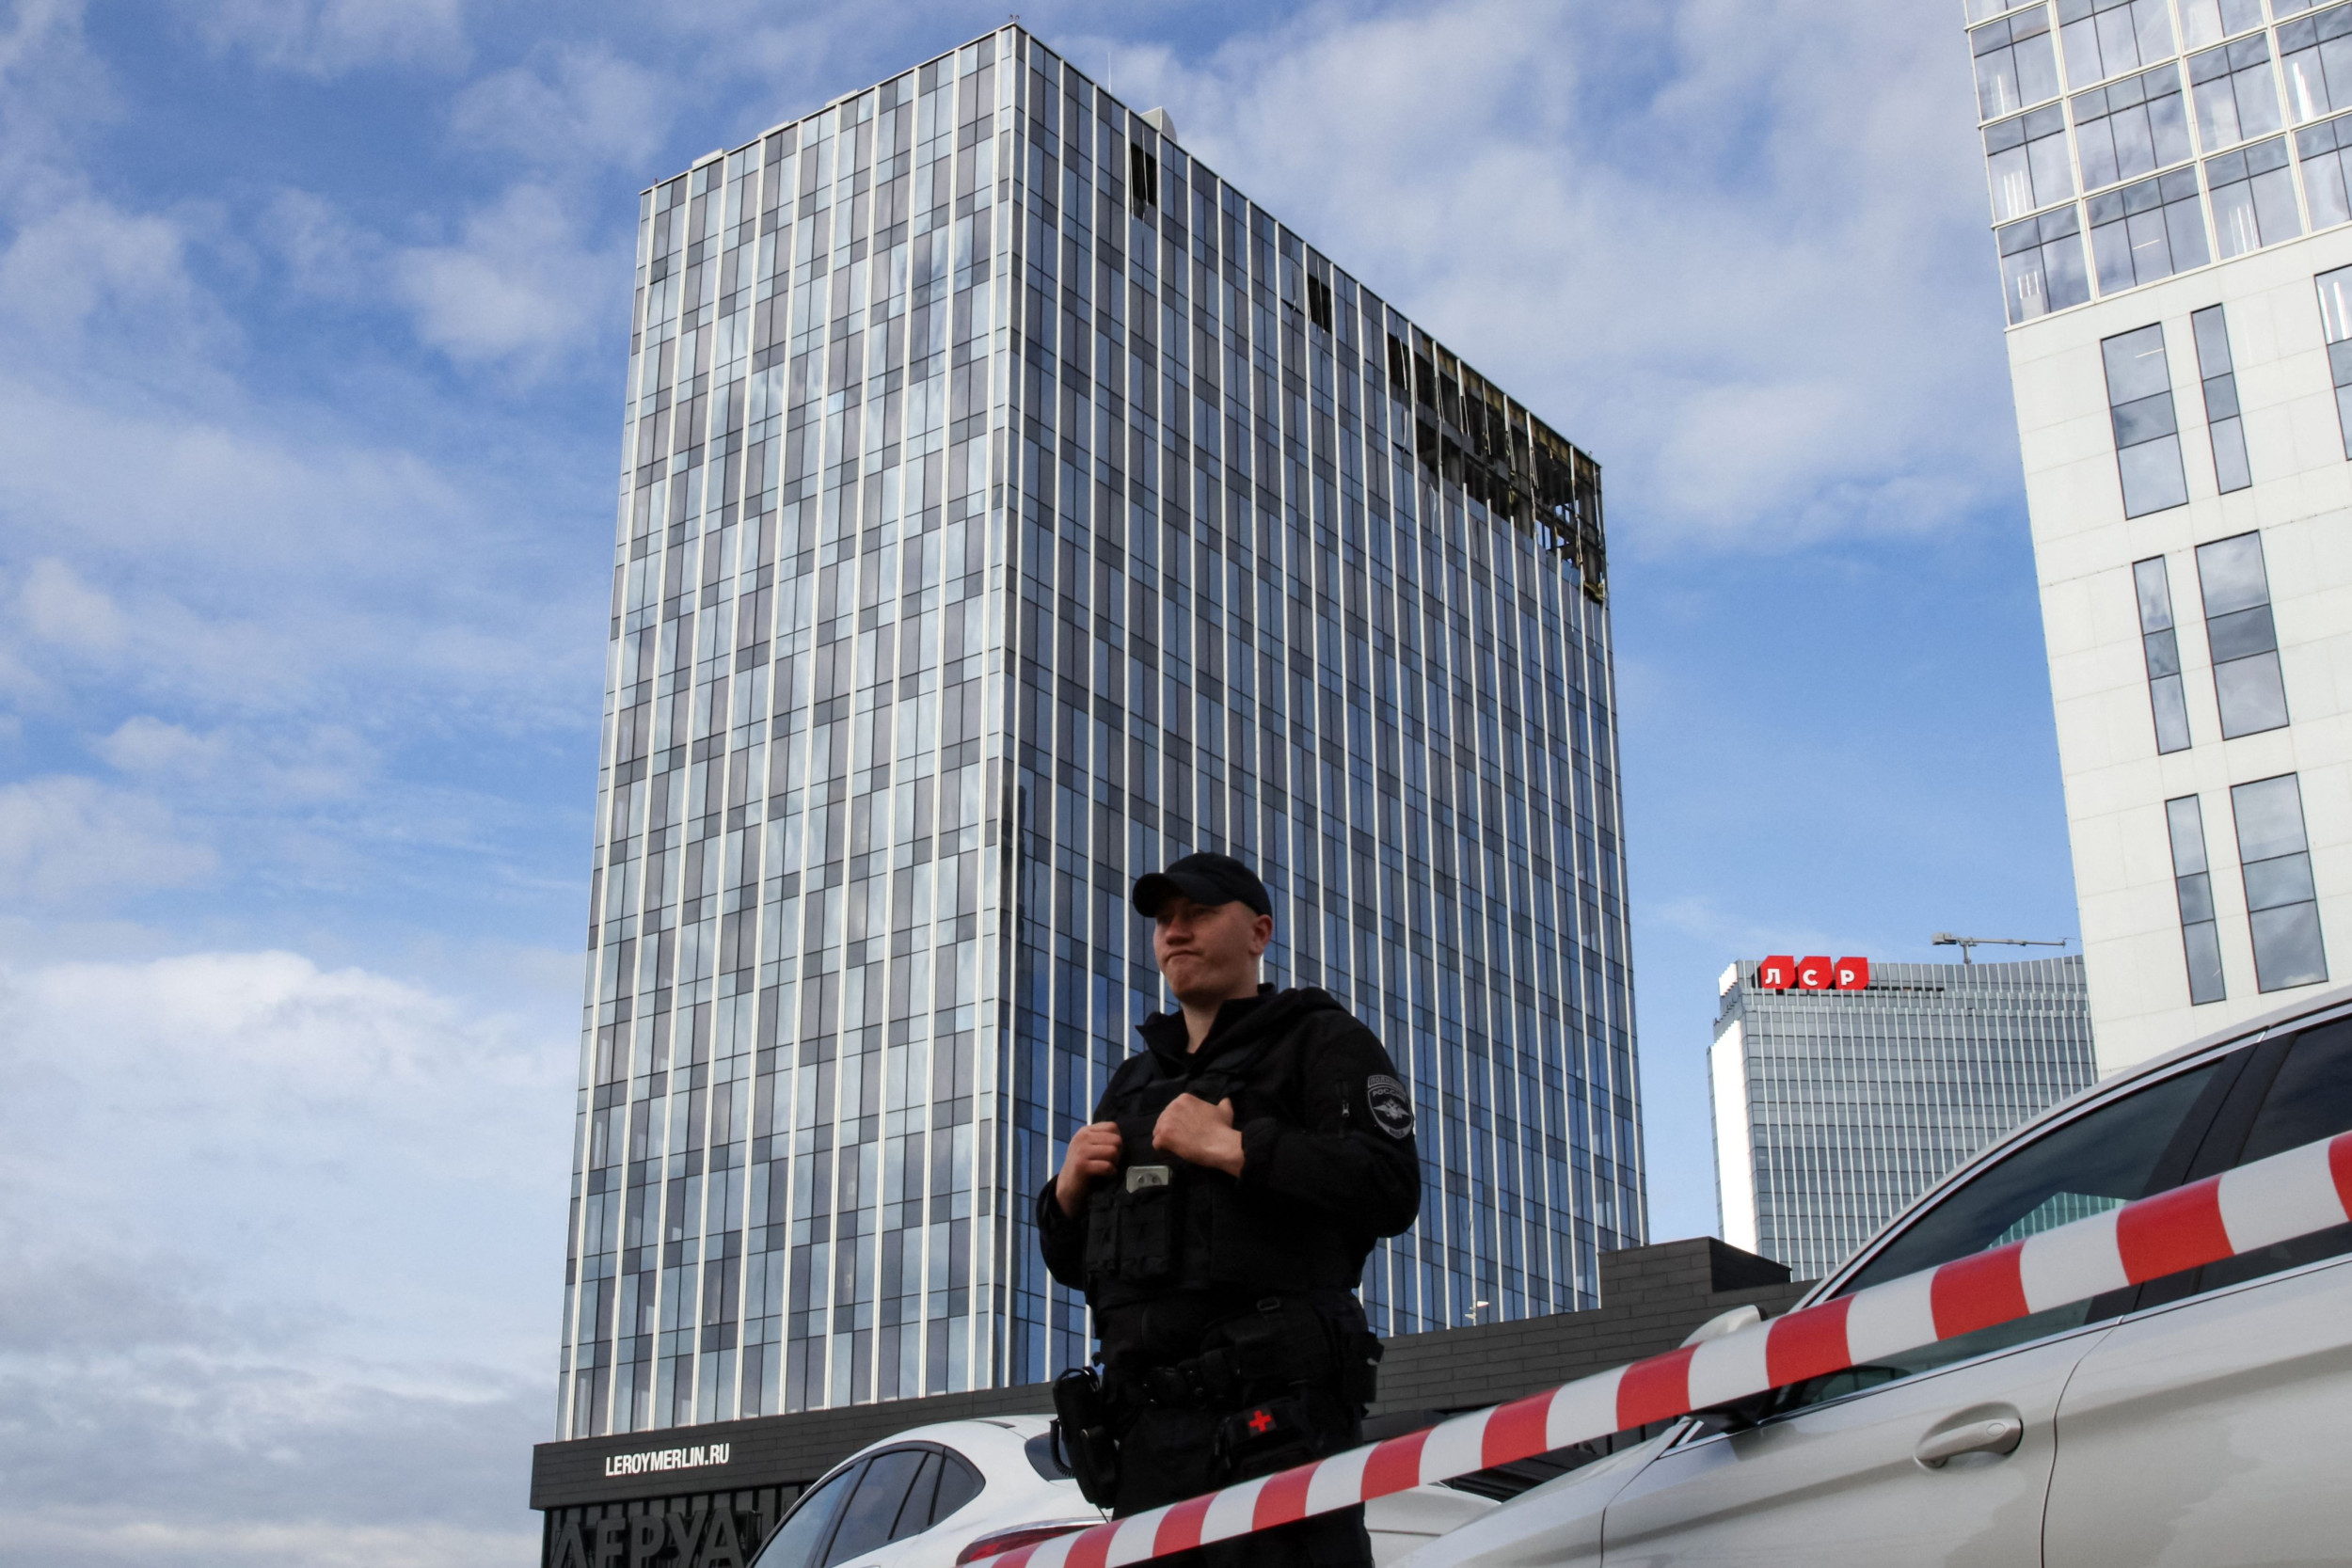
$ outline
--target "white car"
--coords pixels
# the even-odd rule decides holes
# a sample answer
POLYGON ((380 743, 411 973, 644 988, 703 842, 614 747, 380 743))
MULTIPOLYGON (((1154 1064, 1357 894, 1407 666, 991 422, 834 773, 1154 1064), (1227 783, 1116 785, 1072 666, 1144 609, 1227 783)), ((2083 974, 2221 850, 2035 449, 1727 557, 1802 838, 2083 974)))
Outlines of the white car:
MULTIPOLYGON (((1851 1568, 1962 1563, 2086 1568, 2121 1564, 2213 1568, 2352 1561, 2352 1488, 2344 1478, 2352 1416, 2352 1225, 2051 1310, 1669 1425, 1663 1432, 1526 1493, 1411 1555, 1406 1568, 1655 1568, 1699 1563, 1851 1568)), ((2030 1122, 1951 1174, 1806 1295, 1810 1306, 2352 1129, 2352 990, 2340 990, 2119 1074, 2030 1122)))
MULTIPOLYGON (((756 1568, 948 1568, 1103 1521, 1106 1515, 1088 1503, 1052 1449, 1047 1417, 1017 1415, 949 1421, 915 1428, 867 1447, 831 1470, 797 1500, 754 1561, 756 1568)), ((1493 1509, 1490 1500, 1433 1485, 1385 1497, 1366 1509, 1375 1562, 1383 1567, 1458 1524, 1493 1509)))

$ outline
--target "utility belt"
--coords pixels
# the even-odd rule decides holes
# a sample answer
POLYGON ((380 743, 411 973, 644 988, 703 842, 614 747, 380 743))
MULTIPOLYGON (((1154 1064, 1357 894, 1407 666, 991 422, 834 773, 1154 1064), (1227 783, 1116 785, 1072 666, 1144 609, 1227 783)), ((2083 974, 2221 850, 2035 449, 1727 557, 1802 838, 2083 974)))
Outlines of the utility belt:
POLYGON ((1251 1307, 1211 1323, 1200 1338, 1203 1348, 1193 1355, 1154 1365, 1125 1361, 1108 1368, 1104 1387, 1114 1405, 1223 1411, 1295 1387, 1320 1387, 1359 1412, 1376 1398, 1376 1368, 1383 1350, 1375 1336, 1348 1328, 1307 1295, 1282 1294, 1263 1297, 1251 1307))
POLYGON ((1351 1438, 1356 1423, 1376 1396, 1376 1368, 1384 1350, 1377 1338, 1360 1327, 1360 1312, 1349 1296, 1344 1314, 1322 1307, 1306 1295, 1274 1295, 1208 1324, 1197 1354, 1168 1362, 1126 1356, 1099 1373, 1092 1368, 1071 1369, 1056 1382, 1056 1440, 1088 1500, 1109 1507, 1117 1494, 1120 1440, 1152 1412, 1195 1412, 1216 1418, 1211 1467, 1212 1485, 1265 1474, 1317 1457, 1351 1438))

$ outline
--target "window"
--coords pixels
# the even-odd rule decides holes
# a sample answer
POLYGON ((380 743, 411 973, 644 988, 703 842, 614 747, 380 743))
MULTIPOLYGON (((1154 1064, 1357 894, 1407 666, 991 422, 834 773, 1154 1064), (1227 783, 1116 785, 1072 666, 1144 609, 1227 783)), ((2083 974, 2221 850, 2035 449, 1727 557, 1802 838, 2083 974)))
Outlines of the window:
MULTIPOLYGON (((2329 1136, 2352 1126, 2352 1021, 2342 1021, 2307 1029, 2287 1042, 2274 1077, 2268 1085, 2242 1147, 2231 1165, 2249 1164, 2329 1136)), ((2352 1224, 2281 1243, 2207 1266, 2197 1283, 2200 1290, 2217 1289, 2352 1251, 2352 1224)))
POLYGON ((2133 568, 2159 754, 2188 748, 2190 741, 2167 565, 2162 556, 2137 562, 2133 568))
POLYGON ((1310 317, 1313 324, 1327 331, 1333 330, 1333 294, 1329 284, 1316 277, 1311 272, 1305 280, 1310 317))
POLYGON ((2288 101, 2293 117, 2298 121, 2313 119, 2341 108, 2352 108, 2352 5, 2343 5, 2282 24, 2279 30, 2280 62, 2285 71, 2288 101))
POLYGON ((1025 1455, 1034 1471, 1041 1478, 1049 1481, 1073 1479, 1074 1474, 1057 1452, 1053 1433, 1040 1433, 1025 1441, 1024 1447, 1025 1455))
POLYGON ((2263 18, 2260 0, 2181 0, 2181 19, 2185 48, 2201 48, 2262 24, 2263 18))
POLYGON ((2197 557, 2209 646, 2224 739, 2283 727, 2288 720, 2260 535, 2250 532, 2198 546, 2197 557))
POLYGON ((2072 101, 2085 188, 2095 189, 2121 180, 2137 178, 2188 159, 2192 152, 2185 104, 2178 66, 2167 65, 2156 71, 2078 96, 2072 101))
POLYGON ((945 1520, 960 1511, 982 1491, 985 1482, 978 1471, 958 1454, 947 1451, 930 1517, 933 1523, 945 1520))
POLYGON ((2346 174, 2352 167, 2352 116, 2306 128, 2296 133, 2297 151, 2302 163, 2305 192, 2314 230, 2352 219, 2352 194, 2347 194, 2346 174))
POLYGON ((2296 776, 2289 774, 2233 786, 2232 795, 2259 990, 2265 992, 2328 979, 2315 892, 2296 776))
POLYGON ((2079 87, 2173 55, 2174 47, 2167 0, 2058 0, 2058 16, 2069 81, 2079 87))
POLYGON ((1147 150, 1141 144, 1130 142, 1130 174, 1131 206, 1135 214, 1139 215, 1158 206, 1158 162, 1155 154, 1147 150))
POLYGON ((1967 0, 1967 22, 1972 24, 1997 17, 2015 8, 2016 0, 1967 0))
POLYGON ((2250 477, 2223 309, 2217 305, 2192 313, 2191 321, 2218 491, 2228 493, 2249 486, 2250 477))
POLYGON ((2007 221, 2074 196, 2073 169, 2067 154, 2065 114, 2055 103, 1986 129, 1983 134, 1991 182, 1994 221, 2007 221))
POLYGON ((927 1449, 887 1539, 896 1541, 927 1529, 931 1521, 931 1510, 943 1462, 941 1452, 927 1449))
POLYGON ((2190 58, 2189 69, 2201 143, 2208 151, 2280 130, 2279 103, 2270 68, 2267 36, 2257 34, 2190 58))
POLYGON ((2166 809, 2191 1003, 2201 1005, 2224 999, 2225 992, 2200 800, 2194 795, 2167 800, 2166 809))
POLYGON ((2076 210, 2072 206, 1997 230, 2008 316, 2010 325, 2087 302, 2090 290, 2076 210))
POLYGON ((2318 0, 2272 0, 2272 8, 2274 16, 2282 19, 2290 15, 2310 9, 2318 0))
MULTIPOLYGON (((2221 1085, 2214 1061, 2146 1086, 2064 1123, 1999 1159, 1913 1220, 1838 1290, 1842 1296, 2111 1209, 2177 1183, 2211 1114, 2209 1101, 2221 1085)), ((1784 1391, 1775 1408, 1794 1408, 2055 1333, 2128 1310, 2131 1293, 2118 1291, 1900 1354, 1881 1364, 1850 1370, 1784 1391)))
POLYGON ((2168 365, 2160 324, 2105 340, 2102 346, 2126 517, 2137 516, 2185 503, 2187 499, 2168 365))
POLYGON ((2213 204, 2218 250, 2224 259, 2297 236, 2301 231, 2284 138, 2276 138, 2208 161, 2204 168, 2213 204))
POLYGON ((2103 295, 2205 264, 2209 259, 2196 172, 2185 167, 2090 198, 2092 251, 2103 295))
POLYGON ((800 1498, 756 1560, 755 1568, 816 1568, 841 1509, 866 1467, 862 1462, 840 1472, 800 1498))
POLYGON ((2331 373, 2336 392, 2340 422, 2347 457, 2352 457, 2352 266, 2321 275, 2316 280, 2320 296, 2323 329, 2328 346, 2331 373))
POLYGON ((927 1458, 932 1455, 920 1448, 887 1449, 870 1460, 841 1517, 840 1524, 822 1560, 825 1568, 863 1556, 894 1539, 894 1528, 927 1458))
POLYGON ((1976 69, 1980 119, 1991 121, 2058 95, 2058 82, 2045 7, 2040 6, 1973 31, 1970 36, 1976 69))

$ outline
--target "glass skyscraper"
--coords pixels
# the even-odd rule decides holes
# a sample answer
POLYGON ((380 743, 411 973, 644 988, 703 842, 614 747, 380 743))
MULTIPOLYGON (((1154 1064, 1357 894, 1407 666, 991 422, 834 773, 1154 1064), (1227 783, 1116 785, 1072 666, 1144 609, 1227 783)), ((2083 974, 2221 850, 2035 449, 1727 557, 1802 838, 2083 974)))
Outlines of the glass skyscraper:
POLYGON ((1799 1280, 1822 1277, 1932 1183, 2033 1115, 2096 1081, 2083 958, 2069 957, 1989 964, 1872 964, 1864 988, 1806 990, 1758 985, 1758 963, 1742 959, 1724 972, 1709 1059, 1719 1201, 1724 1241, 1788 1265, 1799 1280))
POLYGON ((1045 1379, 1087 1354, 1084 1307, 1044 1275, 1026 1208, 1162 990, 1131 879, 1194 847, 1228 848, 1259 865, 1277 900, 1273 979, 1329 988, 1380 1032, 1415 1091, 1428 1189, 1419 1227, 1375 1252, 1363 1286, 1375 1324, 1392 1333, 1593 1305, 1597 1253, 1645 1238, 1611 641, 1597 465, 1182 149, 1165 114, 1136 115, 1011 26, 667 179, 643 195, 622 464, 562 1364, 560 1433, 577 1436, 1045 1379))

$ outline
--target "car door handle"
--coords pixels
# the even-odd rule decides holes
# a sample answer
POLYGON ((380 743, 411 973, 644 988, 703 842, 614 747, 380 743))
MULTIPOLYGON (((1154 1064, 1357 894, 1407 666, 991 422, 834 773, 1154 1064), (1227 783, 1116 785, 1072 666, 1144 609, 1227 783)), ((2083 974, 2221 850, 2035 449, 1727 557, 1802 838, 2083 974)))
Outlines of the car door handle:
POLYGON ((2024 1426, 2022 1419, 2013 1416, 1996 1416, 1970 1421, 1956 1427, 1932 1432, 1921 1440, 1915 1450, 1915 1459, 1925 1467, 1941 1468, 1953 1458, 1975 1452, 2005 1454, 2014 1450, 2022 1440, 2024 1426))

